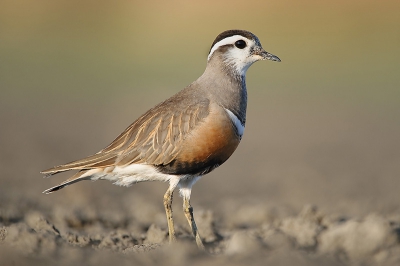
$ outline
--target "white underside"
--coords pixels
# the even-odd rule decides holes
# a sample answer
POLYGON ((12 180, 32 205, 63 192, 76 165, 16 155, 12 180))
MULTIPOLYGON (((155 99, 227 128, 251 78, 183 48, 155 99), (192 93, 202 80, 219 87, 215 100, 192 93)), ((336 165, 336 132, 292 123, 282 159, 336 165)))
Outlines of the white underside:
POLYGON ((190 199, 191 189, 195 182, 197 182, 202 176, 182 175, 174 175, 164 174, 157 171, 154 167, 150 165, 140 164, 133 164, 123 167, 115 167, 112 172, 108 173, 90 173, 90 179, 94 181, 99 180, 108 180, 112 182, 116 185, 123 186, 130 186, 135 183, 147 181, 158 181, 169 182, 170 186, 169 189, 173 190, 177 187, 179 187, 179 191, 181 196, 185 198, 190 199))

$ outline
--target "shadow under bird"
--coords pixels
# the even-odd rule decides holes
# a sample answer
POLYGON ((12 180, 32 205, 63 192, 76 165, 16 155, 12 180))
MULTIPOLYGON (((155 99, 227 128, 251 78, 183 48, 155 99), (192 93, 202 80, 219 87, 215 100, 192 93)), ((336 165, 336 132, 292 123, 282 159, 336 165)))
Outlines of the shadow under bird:
POLYGON ((260 60, 281 61, 278 57, 267 52, 263 49, 259 40, 255 35, 248 31, 242 30, 227 30, 218 35, 212 44, 209 54, 205 71, 197 80, 173 96, 157 105, 145 113, 134 122, 109 145, 94 155, 62 165, 57 166, 41 172, 47 176, 70 170, 77 170, 77 173, 60 184, 43 192, 48 194, 80 181, 85 180, 109 180, 119 186, 129 186, 135 183, 146 181, 160 181, 169 182, 169 187, 164 196, 164 203, 167 219, 170 243, 175 240, 175 234, 172 213, 172 200, 173 192, 177 186, 183 201, 183 207, 185 215, 199 248, 204 249, 193 215, 193 209, 190 204, 190 199, 192 186, 204 175, 208 173, 226 161, 236 149, 241 140, 244 131, 246 119, 247 95, 245 79, 246 72, 253 63, 260 60))

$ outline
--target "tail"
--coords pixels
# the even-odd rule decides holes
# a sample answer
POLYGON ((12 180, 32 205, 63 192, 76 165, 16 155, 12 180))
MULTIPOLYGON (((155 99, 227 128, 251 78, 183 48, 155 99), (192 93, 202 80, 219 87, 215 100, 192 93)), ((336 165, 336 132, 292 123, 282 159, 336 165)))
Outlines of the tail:
MULTIPOLYGON (((99 171, 95 169, 90 169, 92 170, 82 170, 77 173, 60 184, 54 187, 47 189, 44 191, 42 192, 45 194, 49 194, 53 192, 57 191, 69 185, 85 180, 90 180, 94 173, 99 171)), ((48 174, 44 173, 47 175, 44 177, 48 177, 54 174, 58 173, 57 171, 56 173, 52 173, 48 174)), ((40 172, 43 173, 45 172, 40 172)))
POLYGON ((55 174, 71 170, 80 170, 76 174, 57 186, 48 189, 42 192, 48 194, 59 190, 67 186, 83 180, 90 180, 95 174, 100 172, 104 169, 115 164, 117 153, 97 153, 97 154, 90 156, 80 160, 75 161, 62 165, 57 166, 40 172, 46 176, 44 177, 49 177, 55 174))

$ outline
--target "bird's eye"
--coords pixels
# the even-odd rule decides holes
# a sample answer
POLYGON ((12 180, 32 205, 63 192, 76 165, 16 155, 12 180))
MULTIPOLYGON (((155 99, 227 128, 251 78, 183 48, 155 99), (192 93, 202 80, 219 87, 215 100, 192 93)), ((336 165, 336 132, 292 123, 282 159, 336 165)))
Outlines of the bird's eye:
POLYGON ((242 40, 239 40, 235 42, 235 46, 240 49, 244 49, 246 46, 246 42, 242 40))

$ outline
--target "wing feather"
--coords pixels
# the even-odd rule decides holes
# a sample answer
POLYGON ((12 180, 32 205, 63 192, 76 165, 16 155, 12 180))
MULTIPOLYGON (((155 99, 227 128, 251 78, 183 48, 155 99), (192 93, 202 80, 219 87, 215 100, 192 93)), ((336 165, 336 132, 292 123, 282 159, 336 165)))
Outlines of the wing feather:
POLYGON ((134 163, 141 163, 157 165, 166 165, 176 158, 181 148, 180 144, 191 131, 202 122, 209 113, 209 100, 205 99, 199 99, 194 103, 188 104, 183 101, 178 103, 171 100, 164 102, 150 110, 133 123, 110 144, 105 148, 92 156, 66 164, 54 167, 44 171, 42 173, 50 175, 69 170, 84 170, 96 168, 103 168, 111 166, 122 166, 134 163))

